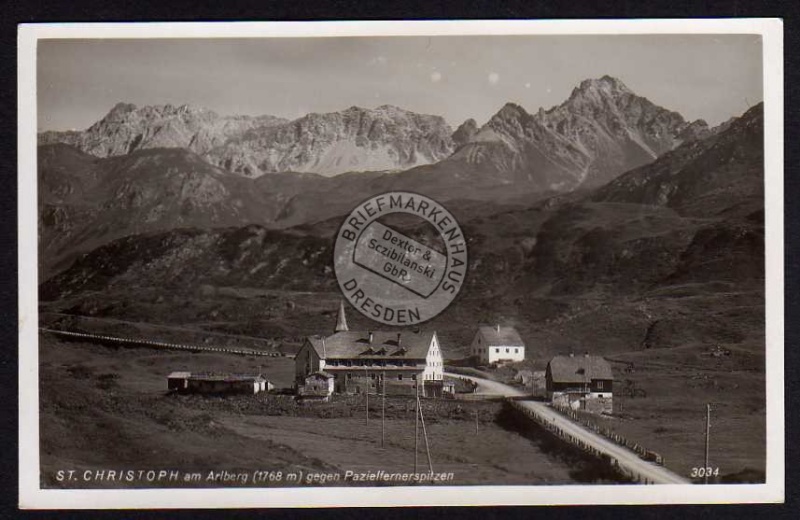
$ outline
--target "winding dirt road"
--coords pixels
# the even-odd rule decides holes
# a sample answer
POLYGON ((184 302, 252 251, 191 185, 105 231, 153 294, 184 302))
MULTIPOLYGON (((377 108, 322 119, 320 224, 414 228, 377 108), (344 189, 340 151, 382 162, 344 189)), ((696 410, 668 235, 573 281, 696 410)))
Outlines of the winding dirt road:
MULTIPOLYGON (((662 466, 643 460, 634 452, 572 421, 541 402, 535 401, 517 401, 518 405, 533 412, 567 434, 616 460, 619 466, 643 482, 659 484, 689 484, 690 481, 674 473, 662 466)), ((451 377, 468 379, 478 384, 477 393, 485 395, 498 395, 506 397, 520 397, 527 394, 518 389, 502 383, 481 378, 459 374, 444 373, 451 377)))

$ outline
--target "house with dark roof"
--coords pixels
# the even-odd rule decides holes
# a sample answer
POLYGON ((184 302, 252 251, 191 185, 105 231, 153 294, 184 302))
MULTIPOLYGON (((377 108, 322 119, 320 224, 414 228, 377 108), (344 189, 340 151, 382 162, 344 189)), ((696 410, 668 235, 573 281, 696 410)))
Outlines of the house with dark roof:
POLYGON ((597 413, 611 413, 613 409, 613 373, 610 365, 603 357, 586 354, 582 356, 571 354, 567 356, 556 356, 548 363, 545 373, 547 395, 554 406, 561 406, 584 410, 597 413))
POLYGON ((252 394, 272 390, 275 386, 260 375, 217 373, 194 373, 181 371, 169 373, 168 378, 168 390, 184 393, 221 394, 252 394))
POLYGON ((479 326, 471 344, 471 355, 477 359, 481 364, 488 365, 509 362, 516 362, 525 360, 525 345, 516 329, 509 326, 502 326, 498 325, 491 326, 479 326))
POLYGON ((341 302, 333 335, 307 337, 295 358, 296 372, 296 385, 299 393, 309 375, 322 371, 331 375, 335 392, 344 393, 382 392, 385 388, 386 393, 415 393, 420 383, 419 392, 422 396, 438 395, 442 392, 444 375, 443 358, 437 335, 432 332, 351 331, 347 325, 343 302, 341 302))

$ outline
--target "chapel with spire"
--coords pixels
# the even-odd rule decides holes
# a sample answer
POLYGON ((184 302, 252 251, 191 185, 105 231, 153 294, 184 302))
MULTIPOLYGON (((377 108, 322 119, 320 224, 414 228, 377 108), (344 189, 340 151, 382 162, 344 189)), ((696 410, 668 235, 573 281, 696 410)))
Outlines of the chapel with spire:
POLYGON ((349 331, 345 313, 345 309, 343 300, 340 300, 339 308, 334 333, 349 331))

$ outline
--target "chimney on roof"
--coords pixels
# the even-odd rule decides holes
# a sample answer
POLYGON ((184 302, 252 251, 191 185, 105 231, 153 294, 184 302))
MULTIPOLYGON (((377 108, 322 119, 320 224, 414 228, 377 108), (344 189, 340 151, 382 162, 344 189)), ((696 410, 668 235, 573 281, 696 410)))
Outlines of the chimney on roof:
POLYGON ((584 354, 584 357, 587 358, 589 357, 589 353, 587 350, 584 354))
POLYGON ((570 352, 569 356, 570 358, 574 358, 574 352, 570 352))
POLYGON ((345 310, 343 300, 340 300, 340 304, 337 317, 337 320, 334 333, 335 332, 349 331, 348 325, 346 319, 345 310))
POLYGON ((374 336, 372 331, 369 331, 368 335, 368 339, 370 345, 371 343, 372 345, 374 336))
POLYGON ((498 324, 496 324, 496 332, 499 333, 500 331, 500 325, 498 324))
POLYGON ((397 346, 400 347, 401 345, 401 333, 397 333, 397 346))

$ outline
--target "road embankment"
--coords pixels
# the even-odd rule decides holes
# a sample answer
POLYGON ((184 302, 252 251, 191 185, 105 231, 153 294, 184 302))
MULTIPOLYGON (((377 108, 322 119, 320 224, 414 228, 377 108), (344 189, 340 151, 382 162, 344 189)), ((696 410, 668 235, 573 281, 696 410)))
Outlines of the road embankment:
POLYGON ((519 399, 525 395, 521 390, 502 383, 470 376, 459 375, 473 381, 478 385, 477 392, 486 395, 503 395, 511 406, 519 411, 531 421, 544 428, 566 442, 610 464, 614 469, 635 482, 647 484, 687 484, 691 482, 664 467, 642 459, 636 452, 615 443, 573 421, 549 407, 543 402, 519 399))

